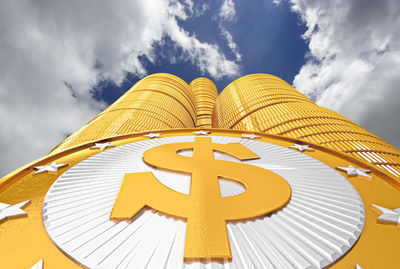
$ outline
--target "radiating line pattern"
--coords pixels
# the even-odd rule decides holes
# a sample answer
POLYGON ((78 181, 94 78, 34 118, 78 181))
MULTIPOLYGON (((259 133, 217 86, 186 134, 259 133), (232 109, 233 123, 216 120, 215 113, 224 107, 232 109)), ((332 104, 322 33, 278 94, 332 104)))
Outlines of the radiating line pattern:
MULTIPOLYGON (((158 170, 145 164, 142 159, 143 151, 162 144, 194 141, 194 136, 183 136, 146 140, 113 148, 93 156, 74 166, 56 180, 48 192, 43 207, 43 219, 45 227, 53 242, 69 256, 80 263, 90 268, 250 268, 321 268, 329 265, 346 253, 358 239, 362 231, 364 223, 364 208, 360 197, 352 185, 336 171, 319 161, 299 152, 279 146, 255 140, 218 136, 211 136, 213 143, 241 143, 261 157, 257 160, 246 161, 246 163, 268 169, 282 176, 292 187, 292 197, 287 206, 275 213, 267 216, 236 222, 228 222, 228 230, 233 259, 222 262, 207 260, 199 262, 185 263, 183 258, 185 241, 186 221, 147 208, 130 223, 123 221, 116 223, 108 220, 124 174, 150 171, 165 185, 177 191, 188 194, 190 190, 190 176, 158 170)), ((243 186, 224 180, 220 180, 221 196, 235 196, 244 191, 243 186)), ((214 155, 216 159, 239 162, 234 158, 217 151, 214 155)), ((179 153, 186 156, 192 156, 189 151, 179 153)))

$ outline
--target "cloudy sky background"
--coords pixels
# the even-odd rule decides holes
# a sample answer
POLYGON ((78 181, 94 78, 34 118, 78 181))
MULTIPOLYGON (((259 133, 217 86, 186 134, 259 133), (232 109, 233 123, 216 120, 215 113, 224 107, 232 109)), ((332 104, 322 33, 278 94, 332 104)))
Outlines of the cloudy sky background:
POLYGON ((251 73, 268 73, 281 77, 320 105, 330 108, 344 115, 399 148, 400 142, 400 0, 344 0, 328 1, 306 0, 262 0, 253 2, 233 0, 206 1, 150 0, 143 1, 125 0, 112 1, 102 0, 76 0, 64 1, 42 0, 6 0, 0 2, 0 172, 2 176, 27 163, 45 155, 69 134, 87 122, 144 76, 156 72, 173 73, 189 82, 202 75, 213 80, 219 91, 236 78, 251 73))

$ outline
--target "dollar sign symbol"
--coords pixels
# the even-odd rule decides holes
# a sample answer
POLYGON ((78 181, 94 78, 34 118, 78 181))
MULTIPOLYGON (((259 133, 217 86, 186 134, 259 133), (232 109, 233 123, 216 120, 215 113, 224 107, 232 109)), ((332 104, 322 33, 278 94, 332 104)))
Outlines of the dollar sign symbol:
POLYGON ((258 159, 257 155, 241 144, 237 143, 222 144, 212 143, 210 137, 196 137, 194 142, 189 142, 166 144, 149 149, 143 155, 143 160, 147 163, 154 166, 172 171, 191 173, 190 195, 177 192, 167 187, 158 181, 151 172, 125 174, 110 217, 113 220, 132 219, 143 207, 148 206, 162 212, 187 219, 187 226, 184 258, 188 259, 195 258, 232 258, 226 224, 226 220, 234 220, 245 219, 267 214, 284 206, 289 200, 291 196, 291 189, 288 183, 280 176, 270 171, 257 166, 247 164, 214 159, 213 151, 222 152, 241 160, 258 159), (218 177, 226 178, 238 181, 246 187, 245 192, 235 196, 221 198, 218 177), (193 149, 193 157, 181 156, 176 152, 187 149, 193 149))

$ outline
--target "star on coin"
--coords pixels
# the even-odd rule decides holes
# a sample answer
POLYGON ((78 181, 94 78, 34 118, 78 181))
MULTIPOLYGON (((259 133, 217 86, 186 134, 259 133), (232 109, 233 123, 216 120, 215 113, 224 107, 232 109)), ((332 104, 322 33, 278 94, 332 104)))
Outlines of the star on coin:
POLYGON ((103 150, 108 147, 114 147, 115 145, 109 143, 111 142, 105 142, 103 143, 95 143, 95 145, 90 148, 93 149, 101 149, 103 150))
POLYGON ((52 164, 41 166, 37 166, 33 168, 37 170, 34 174, 37 174, 45 172, 57 172, 59 168, 69 165, 67 164, 57 164, 54 162, 50 163, 52 164))
POLYGON ((242 138, 252 139, 256 139, 261 137, 253 134, 242 134, 242 138))
POLYGON ((307 151, 314 151, 314 149, 310 148, 309 145, 305 145, 295 144, 293 146, 289 146, 289 148, 297 149, 297 150, 301 152, 309 150, 307 151))
POLYGON ((161 133, 148 133, 150 134, 142 135, 149 138, 151 138, 149 139, 161 137, 161 133))
POLYGON ((380 212, 383 214, 376 219, 380 222, 393 224, 397 225, 400 224, 400 208, 394 209, 393 210, 382 207, 375 204, 371 205, 380 212))
POLYGON ((4 221, 5 220, 8 218, 13 218, 21 216, 26 216, 27 214, 25 211, 20 208, 24 207, 31 202, 28 199, 27 201, 21 202, 14 205, 4 204, 6 203, 0 203, 0 222, 4 221))
POLYGON ((33 172, 34 175, 41 173, 48 172, 53 172, 57 173, 59 167, 60 168, 68 165, 67 163, 57 164, 54 162, 53 162, 50 164, 41 166, 37 166, 33 167, 37 170, 34 174, 33 172))
POLYGON ((356 268, 357 269, 364 269, 359 265, 357 263, 356 268))
POLYGON ((348 167, 336 167, 336 169, 346 172, 348 177, 354 176, 358 176, 358 175, 362 177, 368 178, 372 178, 371 176, 366 173, 371 173, 371 170, 356 168, 351 165, 348 165, 348 167))
POLYGON ((43 259, 41 260, 33 266, 29 269, 43 269, 43 259))
POLYGON ((209 131, 199 130, 201 131, 194 131, 193 133, 197 135, 207 135, 211 132, 209 131))

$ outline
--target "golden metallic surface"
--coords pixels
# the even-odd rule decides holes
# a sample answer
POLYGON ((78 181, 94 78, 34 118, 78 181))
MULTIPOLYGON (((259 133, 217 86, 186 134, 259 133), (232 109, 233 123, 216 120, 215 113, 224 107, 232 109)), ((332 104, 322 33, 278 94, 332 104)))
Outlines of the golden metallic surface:
POLYGON ((256 166, 228 161, 214 160, 213 150, 228 154, 240 160, 259 159, 257 155, 239 143, 220 144, 212 143, 210 137, 196 137, 194 142, 166 144, 149 149, 143 155, 143 159, 147 164, 163 169, 191 174, 191 188, 189 196, 172 190, 159 182, 151 172, 130 174, 125 175, 111 214, 110 219, 115 220, 131 219, 146 206, 174 216, 185 218, 187 222, 184 258, 188 259, 211 258, 232 258, 226 224, 226 220, 240 220, 265 215, 281 208, 289 202, 291 194, 291 189, 288 183, 280 176, 268 170, 256 166), (221 197, 218 179, 220 177, 240 182, 246 189, 243 194, 229 197, 221 197), (194 149, 193 157, 189 157, 178 155, 179 150, 194 149))
POLYGON ((197 78, 190 83, 190 87, 193 92, 195 96, 197 112, 197 116, 196 127, 203 128, 212 128, 212 117, 215 100, 219 95, 216 88, 212 81, 206 78, 197 78))
MULTIPOLYGON (((43 258, 45 264, 44 268, 82 268, 66 256, 51 242, 43 226, 41 211, 44 198, 49 188, 61 174, 83 160, 102 151, 98 149, 89 149, 94 143, 88 143, 51 156, 48 156, 32 163, 27 168, 14 172, 0 182, 0 202, 12 204, 31 199, 31 203, 23 209, 28 213, 27 217, 8 220, 0 224, 0 253, 8 253, 0 258, 0 268, 29 268, 43 258), (69 163, 68 167, 61 168, 58 174, 43 174, 33 175, 34 171, 33 166, 51 163, 52 160, 58 163, 69 163), (4 184, 6 180, 11 180, 11 184, 4 184)), ((395 182, 389 183, 394 177, 384 173, 379 169, 365 161, 313 143, 307 143, 316 151, 306 151, 302 153, 323 162, 333 169, 337 166, 353 166, 371 170, 372 179, 368 180, 358 177, 352 177, 348 178, 360 195, 364 203, 366 216, 364 230, 359 240, 355 245, 345 256, 332 266, 332 268, 354 268, 354 264, 360 264, 367 268, 398 268, 398 242, 400 242, 400 231, 398 226, 378 223, 376 218, 380 215, 372 208, 372 204, 378 204, 387 208, 397 208, 400 200, 400 185, 394 186, 395 182)), ((257 140, 287 147, 297 143, 303 143, 307 142, 291 138, 254 132, 261 137, 257 140)), ((150 138, 143 137, 144 133, 136 133, 117 137, 110 138, 111 143, 117 146, 150 138)), ((204 129, 211 131, 213 135, 239 137, 244 133, 250 134, 250 132, 216 129, 204 129)), ((192 135, 196 129, 160 131, 163 137, 188 135, 192 135)), ((346 173, 340 172, 346 177, 346 173)))
POLYGON ((400 178, 400 151, 380 138, 368 132, 348 119, 333 111, 319 106, 315 104, 284 81, 274 76, 265 74, 256 74, 245 76, 229 84, 218 97, 215 86, 209 79, 203 78, 194 79, 189 85, 178 77, 168 74, 153 74, 141 80, 119 99, 87 124, 75 132, 54 149, 53 153, 84 143, 119 135, 148 130, 156 130, 197 127, 202 128, 218 127, 222 128, 263 132, 282 135, 302 139, 328 147, 367 161, 400 178))
MULTIPOLYGON (((369 132, 338 113, 315 104, 284 81, 272 75, 256 74, 245 76, 229 84, 218 97, 215 86, 210 80, 203 78, 196 79, 189 85, 178 77, 168 74, 153 74, 141 80, 113 104, 62 142, 48 155, 14 171, 0 180, 0 202, 10 204, 31 200, 30 204, 23 208, 29 216, 6 220, 0 224, 0 268, 29 268, 43 258, 46 268, 82 268, 62 253, 49 238, 43 226, 41 210, 46 193, 55 180, 64 172, 83 160, 102 151, 98 149, 89 149, 97 142, 110 142, 117 146, 147 139, 143 135, 152 132, 161 133, 162 137, 188 135, 193 135, 193 131, 202 129, 211 131, 213 135, 240 137, 244 133, 259 135, 261 141, 288 147, 294 144, 308 144, 316 151, 304 151, 306 155, 319 160, 331 167, 352 165, 359 168, 372 170, 370 180, 357 176, 348 178, 362 198, 366 212, 364 231, 355 246, 331 268, 354 268, 356 263, 366 268, 399 268, 398 245, 400 241, 400 226, 377 222, 378 213, 372 207, 372 203, 391 209, 398 208, 400 199, 400 151, 382 139, 369 132), (60 168, 58 173, 46 173, 34 175, 34 167, 53 163, 69 163, 67 167, 60 168)), ((151 175, 128 174, 120 191, 131 194, 131 185, 139 184, 135 177, 147 177, 149 186, 148 192, 155 191, 159 197, 166 193, 163 188, 157 188, 151 175)), ((203 188, 212 188, 218 165, 206 157, 205 173, 211 174, 203 188)), ((178 168, 173 156, 167 160, 148 159, 149 164, 155 160, 159 166, 181 171, 192 170, 190 165, 178 168)), ((220 164, 222 170, 246 185, 247 178, 244 174, 248 167, 242 167, 242 171, 235 171, 220 164)), ((211 257, 229 257, 226 237, 218 239, 221 244, 211 257)), ((133 216, 136 211, 126 201, 116 204, 124 208, 120 216, 133 216)), ((205 257, 205 249, 189 247, 186 257, 205 257)), ((166 206, 166 213, 174 215, 170 207, 176 200, 172 199, 156 207, 166 206)), ((200 137, 204 150, 211 147, 206 140, 200 137)), ((192 247, 198 238, 193 236, 187 240, 192 247)), ((147 195, 141 200, 145 204, 153 199, 147 195)), ((189 218, 186 211, 177 216, 189 218)), ((228 212, 223 221, 230 220, 228 212)), ((238 214, 242 212, 238 204, 238 214)), ((339 172, 346 177, 345 172, 339 172)), ((220 220, 219 216, 212 216, 220 220)))
POLYGON ((53 149, 52 153, 57 152, 88 142, 124 134, 149 130, 155 130, 179 128, 188 128, 195 127, 196 121, 196 100, 194 95, 188 84, 181 79, 171 74, 160 73, 149 75, 138 82, 115 102, 80 129, 75 132, 53 149))
POLYGON ((274 76, 265 74, 253 74, 236 79, 224 89, 217 98, 213 117, 219 121, 212 126, 223 128, 271 133, 296 138, 321 145, 347 154, 366 161, 394 176, 396 181, 400 183, 400 151, 382 139, 369 132, 341 115, 331 110, 318 106, 284 81, 274 76))

